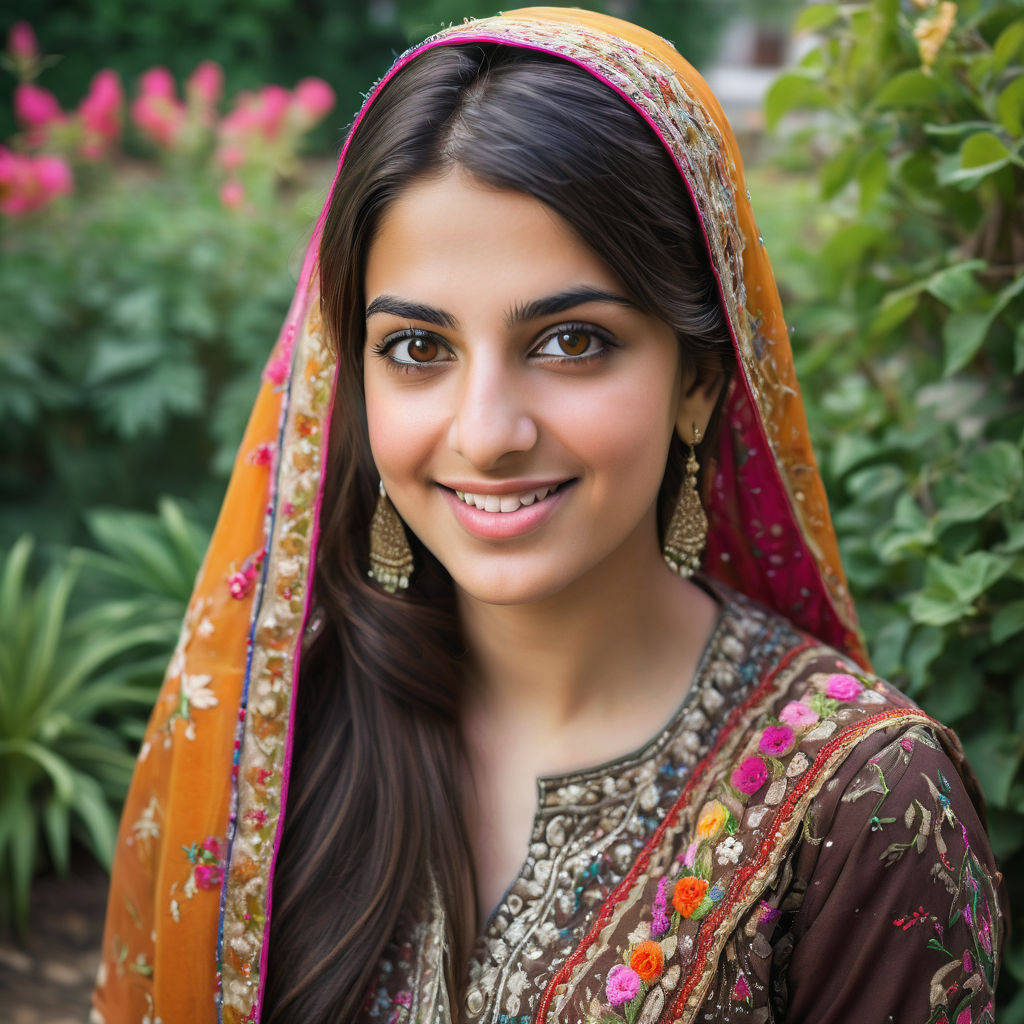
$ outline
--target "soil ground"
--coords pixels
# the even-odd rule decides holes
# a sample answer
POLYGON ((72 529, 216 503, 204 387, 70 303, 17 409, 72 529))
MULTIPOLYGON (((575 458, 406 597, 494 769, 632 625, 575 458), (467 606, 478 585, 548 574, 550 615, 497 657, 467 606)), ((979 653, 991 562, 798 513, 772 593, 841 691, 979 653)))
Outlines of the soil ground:
POLYGON ((99 964, 108 879, 102 868, 85 857, 73 862, 68 878, 61 879, 51 875, 38 878, 33 884, 29 933, 23 942, 0 930, 0 1019, 11 1024, 86 1024, 89 1015, 91 991, 99 964))

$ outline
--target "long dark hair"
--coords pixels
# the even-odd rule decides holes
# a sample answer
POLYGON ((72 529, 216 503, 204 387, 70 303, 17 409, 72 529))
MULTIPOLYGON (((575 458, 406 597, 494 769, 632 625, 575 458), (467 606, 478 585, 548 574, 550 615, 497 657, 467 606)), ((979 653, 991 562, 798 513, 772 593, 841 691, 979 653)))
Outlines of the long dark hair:
MULTIPOLYGON (((358 1021, 386 946, 403 924, 426 912, 435 897, 446 911, 446 979, 454 1017, 460 1018, 462 972, 469 956, 476 916, 473 866, 463 809, 465 765, 459 730, 463 645, 451 581, 436 560, 412 537, 417 569, 411 589, 396 598, 367 581, 368 532, 378 481, 368 445, 362 390, 365 262, 383 211, 413 180, 457 165, 487 184, 531 195, 551 207, 615 271, 635 303, 676 328, 683 356, 705 373, 728 373, 733 361, 728 331, 695 212, 678 173, 658 138, 628 104, 584 70, 552 56, 511 47, 466 44, 428 49, 386 84, 355 131, 329 206, 320 252, 321 303, 326 326, 339 358, 339 385, 331 439, 316 577, 316 598, 323 623, 304 656, 298 690, 293 759, 284 833, 276 869, 264 1017, 269 1024, 358 1021)), ((683 448, 673 442, 658 507, 662 524, 682 479, 683 448)))

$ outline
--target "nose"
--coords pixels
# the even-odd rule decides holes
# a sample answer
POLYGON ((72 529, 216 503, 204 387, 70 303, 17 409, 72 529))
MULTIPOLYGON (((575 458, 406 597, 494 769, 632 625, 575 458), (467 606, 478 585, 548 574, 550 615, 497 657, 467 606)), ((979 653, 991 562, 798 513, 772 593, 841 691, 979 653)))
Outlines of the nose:
POLYGON ((538 431, 536 419, 530 404, 530 396, 527 381, 499 358, 477 360, 463 372, 457 404, 449 431, 449 446, 476 468, 482 470, 493 469, 506 455, 529 451, 537 443, 538 431))

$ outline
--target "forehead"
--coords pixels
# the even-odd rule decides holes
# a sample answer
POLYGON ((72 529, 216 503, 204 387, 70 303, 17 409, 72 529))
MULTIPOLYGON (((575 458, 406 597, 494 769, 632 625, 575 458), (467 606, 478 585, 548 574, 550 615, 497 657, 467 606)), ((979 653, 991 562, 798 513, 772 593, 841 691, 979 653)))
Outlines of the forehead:
POLYGON ((457 168, 444 175, 414 182, 394 201, 383 216, 368 255, 365 281, 367 302, 384 293, 472 308, 485 303, 515 302, 582 283, 611 290, 624 290, 614 273, 556 212, 532 196, 486 185, 457 168))

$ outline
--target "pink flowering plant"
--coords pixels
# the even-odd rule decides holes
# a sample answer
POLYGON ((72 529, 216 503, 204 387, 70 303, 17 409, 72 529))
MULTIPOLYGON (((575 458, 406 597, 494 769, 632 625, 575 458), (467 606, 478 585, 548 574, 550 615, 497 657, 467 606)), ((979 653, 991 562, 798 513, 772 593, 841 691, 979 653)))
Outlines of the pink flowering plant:
MULTIPOLYGON (((0 140, 0 214, 6 254, 0 269, 0 315, 18 328, 0 354, 0 417, 10 425, 5 441, 12 492, 28 496, 4 512, 20 530, 25 522, 47 521, 58 540, 73 536, 88 509, 113 505, 151 509, 161 495, 203 487, 199 505, 213 507, 234 459, 261 371, 282 387, 290 365, 290 349, 284 340, 268 367, 269 344, 278 332, 294 287, 288 264, 315 217, 313 196, 322 196, 330 169, 297 154, 335 103, 332 87, 316 78, 290 87, 270 86, 237 95, 219 63, 202 59, 183 77, 157 65, 130 79, 98 66, 80 96, 60 95, 48 87, 45 39, 24 22, 9 29, 2 67, 15 77, 12 137, 0 140), (39 488, 38 480, 52 480, 52 491, 39 488)), ((241 566, 234 590, 242 595, 253 583, 241 566)))
POLYGON ((110 68, 98 70, 77 107, 65 110, 56 96, 37 80, 54 58, 42 57, 32 25, 20 21, 9 30, 3 65, 19 79, 14 94, 14 112, 19 131, 6 148, 15 155, 16 174, 7 160, 6 175, 0 179, 0 213, 11 218, 35 211, 72 191, 75 165, 117 158, 127 129, 133 141, 179 173, 188 168, 210 183, 223 206, 231 210, 248 210, 254 202, 266 205, 279 181, 298 178, 301 169, 297 155, 305 136, 335 107, 335 90, 320 78, 305 78, 290 90, 276 84, 237 94, 226 113, 222 109, 225 93, 225 73, 215 61, 204 60, 180 85, 166 67, 154 66, 139 76, 129 98, 119 75, 110 68), (42 158, 64 163, 59 187, 49 187, 52 172, 36 170, 42 158))

